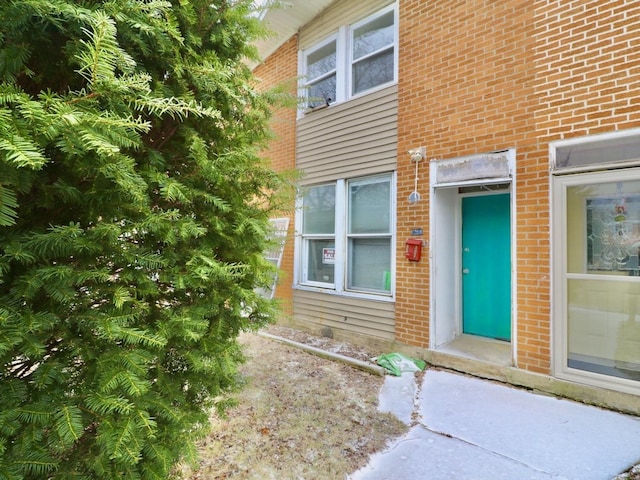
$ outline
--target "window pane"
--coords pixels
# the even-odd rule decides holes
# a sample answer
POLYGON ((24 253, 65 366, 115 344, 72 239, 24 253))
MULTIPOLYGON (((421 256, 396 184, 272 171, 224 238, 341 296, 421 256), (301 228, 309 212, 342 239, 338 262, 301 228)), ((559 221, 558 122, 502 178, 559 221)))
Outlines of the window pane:
POLYGON ((376 179, 366 179, 349 182, 349 226, 348 233, 353 234, 382 233, 390 233, 391 218, 391 187, 389 178, 378 178, 376 179))
POLYGON ((349 257, 348 280, 348 289, 370 290, 390 292, 391 288, 391 257, 390 238, 352 238, 349 242, 349 257))
POLYGON ((306 74, 309 81, 335 70, 336 68, 336 42, 332 42, 307 55, 307 69, 306 74))
POLYGON ((640 288, 638 258, 640 243, 640 181, 636 180, 587 183, 592 176, 588 174, 583 176, 585 183, 566 187, 566 220, 567 295, 567 366, 571 368, 616 377, 640 381, 640 288))
POLYGON ((567 188, 567 262, 569 273, 604 273, 616 275, 640 275, 640 271, 638 259, 640 250, 640 181, 623 181, 575 186, 567 188))
POLYGON ((389 50, 380 54, 361 61, 353 65, 352 85, 352 95, 367 90, 382 84, 393 81, 394 75, 394 57, 393 50, 389 50))
POLYGON ((330 283, 334 282, 335 245, 334 239, 324 239, 322 240, 308 240, 308 252, 307 275, 307 281, 330 283))
POLYGON ((335 231, 335 185, 326 185, 310 188, 306 193, 303 200, 303 234, 333 234, 335 231))
POLYGON ((355 29, 353 36, 353 58, 354 60, 377 51, 394 43, 394 12, 390 11, 384 15, 375 19, 370 22, 355 29))
POLYGON ((336 98, 336 76, 332 75, 317 82, 309 85, 308 96, 308 107, 312 108, 316 106, 323 105, 334 102, 336 98))
POLYGON ((576 369, 640 381, 640 296, 640 284, 632 277, 622 277, 630 280, 622 281, 602 278, 594 275, 592 280, 568 279, 568 366, 576 369))

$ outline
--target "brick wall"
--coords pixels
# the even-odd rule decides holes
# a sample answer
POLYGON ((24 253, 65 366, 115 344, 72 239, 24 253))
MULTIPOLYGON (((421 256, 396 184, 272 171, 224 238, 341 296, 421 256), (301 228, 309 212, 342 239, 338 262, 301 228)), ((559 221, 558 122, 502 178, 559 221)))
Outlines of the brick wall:
POLYGON ((539 134, 545 138, 556 139, 635 127, 640 126, 640 2, 630 0, 592 1, 537 2, 535 28, 535 63, 539 76, 535 84, 540 104, 540 109, 537 127, 539 134))
MULTIPOLYGON (((428 238, 428 200, 412 206, 406 200, 413 188, 414 168, 406 152, 411 148, 426 145, 428 158, 448 158, 516 147, 516 177, 517 331, 517 362, 519 367, 535 372, 550 373, 551 342, 550 333, 550 280, 549 175, 548 142, 560 138, 640 126, 640 3, 633 1, 509 1, 493 2, 477 0, 427 2, 414 0, 400 2, 398 184, 398 251, 402 252, 405 240, 416 226, 424 229, 424 239, 428 238)), ((429 291, 429 258, 416 265, 399 256, 397 275, 397 336, 400 341, 419 346, 428 345, 429 291)), ((429 192, 428 167, 423 161, 418 189, 425 199, 429 192)))
MULTIPOLYGON (((259 80, 258 88, 263 91, 272 88, 282 88, 294 97, 297 93, 297 36, 293 36, 254 70, 254 75, 259 80)), ((274 138, 270 143, 268 151, 264 152, 264 156, 269 160, 276 171, 283 171, 295 168, 296 124, 296 109, 291 107, 284 107, 274 110, 271 123, 274 138)), ((285 245, 281 267, 282 271, 276 291, 276 298, 282 300, 285 313, 292 314, 292 294, 294 246, 294 223, 293 212, 286 212, 282 216, 289 216, 290 220, 288 236, 285 245)))
MULTIPOLYGON (((415 228, 423 229, 423 241, 429 238, 429 193, 428 160, 421 162, 418 188, 423 200, 411 206, 407 199, 414 187, 414 166, 406 151, 421 146, 427 147, 427 159, 439 159, 512 148, 516 149, 515 189, 516 209, 516 316, 517 366, 530 371, 550 374, 551 357, 550 204, 549 142, 559 139, 640 126, 640 3, 635 0, 561 0, 501 0, 440 0, 436 2, 400 0, 398 171, 396 314, 396 337, 401 342, 427 348, 429 340, 429 266, 428 245, 420 263, 404 260, 404 242, 415 228)), ((291 38, 254 71, 264 89, 288 81, 293 94, 297 71, 297 38, 291 38)), ((276 136, 267 154, 278 171, 295 166, 295 110, 284 109, 276 111, 272 125, 276 136)), ((276 296, 291 302, 293 269, 293 220, 283 262, 285 274, 276 296)))
MULTIPOLYGON (((548 161, 548 143, 555 140, 640 126, 640 3, 634 0, 618 1, 593 1, 535 1, 533 57, 535 76, 533 85, 537 103, 535 131, 530 135, 538 139, 540 163, 548 161)), ((540 306, 548 304, 551 297, 548 281, 535 282, 533 277, 523 277, 518 289, 523 298, 518 301, 526 303, 526 316, 519 316, 521 340, 518 345, 520 353, 520 366, 535 371, 547 372, 551 345, 548 332, 548 316, 540 306)), ((545 255, 549 219, 546 212, 537 212, 532 204, 527 211, 529 230, 538 222, 541 228, 536 232, 519 232, 519 242, 529 242, 527 253, 534 257, 538 249, 545 255)), ((524 178, 519 179, 522 201, 530 201, 543 196, 548 199, 549 180, 547 172, 539 169, 534 172, 525 169, 524 178)), ((526 261, 519 261, 519 269, 526 269, 526 261)))

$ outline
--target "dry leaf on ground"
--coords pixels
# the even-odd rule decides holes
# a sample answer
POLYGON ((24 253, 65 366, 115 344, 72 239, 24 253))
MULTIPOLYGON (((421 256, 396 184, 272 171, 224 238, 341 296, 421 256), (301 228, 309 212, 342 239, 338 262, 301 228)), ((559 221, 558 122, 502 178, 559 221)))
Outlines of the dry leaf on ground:
MULTIPOLYGON (((298 349, 252 334, 245 334, 240 337, 249 359, 242 369, 248 384, 237 396, 239 404, 228 412, 228 419, 212 417, 213 433, 200 445, 201 461, 195 469, 183 469, 184 480, 242 479, 342 479, 366 464, 371 453, 383 449, 389 440, 405 432, 408 428, 392 415, 379 412, 377 407, 378 395, 384 379, 340 363, 320 358, 298 349)), ((369 353, 357 347, 350 347, 325 339, 319 340, 328 349, 360 358, 367 357, 369 353)), ((305 340, 289 331, 270 329, 272 333, 286 335, 298 341, 305 340)))

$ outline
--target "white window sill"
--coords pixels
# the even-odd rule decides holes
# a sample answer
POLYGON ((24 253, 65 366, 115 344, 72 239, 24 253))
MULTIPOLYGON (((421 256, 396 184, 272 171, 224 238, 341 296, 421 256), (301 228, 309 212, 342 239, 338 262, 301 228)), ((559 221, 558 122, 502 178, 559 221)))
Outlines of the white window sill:
POLYGON ((625 379, 597 373, 580 370, 568 367, 564 367, 554 375, 559 379, 591 386, 617 391, 634 395, 640 395, 640 388, 636 380, 625 379))
POLYGON ((377 301, 387 303, 391 303, 395 302, 394 294, 372 294, 360 292, 342 291, 340 292, 330 288, 323 288, 306 285, 293 285, 294 290, 306 291, 311 292, 348 298, 354 298, 372 301, 377 301))
POLYGON ((393 81, 372 88, 363 92, 361 92, 346 99, 333 101, 328 105, 321 105, 311 108, 307 108, 299 110, 298 119, 299 120, 318 112, 334 108, 340 106, 346 106, 349 102, 356 101, 384 89, 397 85, 397 81, 393 81))

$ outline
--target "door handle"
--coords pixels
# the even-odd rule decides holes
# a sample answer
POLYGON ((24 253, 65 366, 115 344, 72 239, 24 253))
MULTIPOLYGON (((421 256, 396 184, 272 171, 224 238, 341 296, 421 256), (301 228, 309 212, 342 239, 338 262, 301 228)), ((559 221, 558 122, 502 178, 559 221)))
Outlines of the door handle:
POLYGON ((469 273, 469 269, 468 268, 464 268, 462 271, 463 274, 467 274, 469 273))

